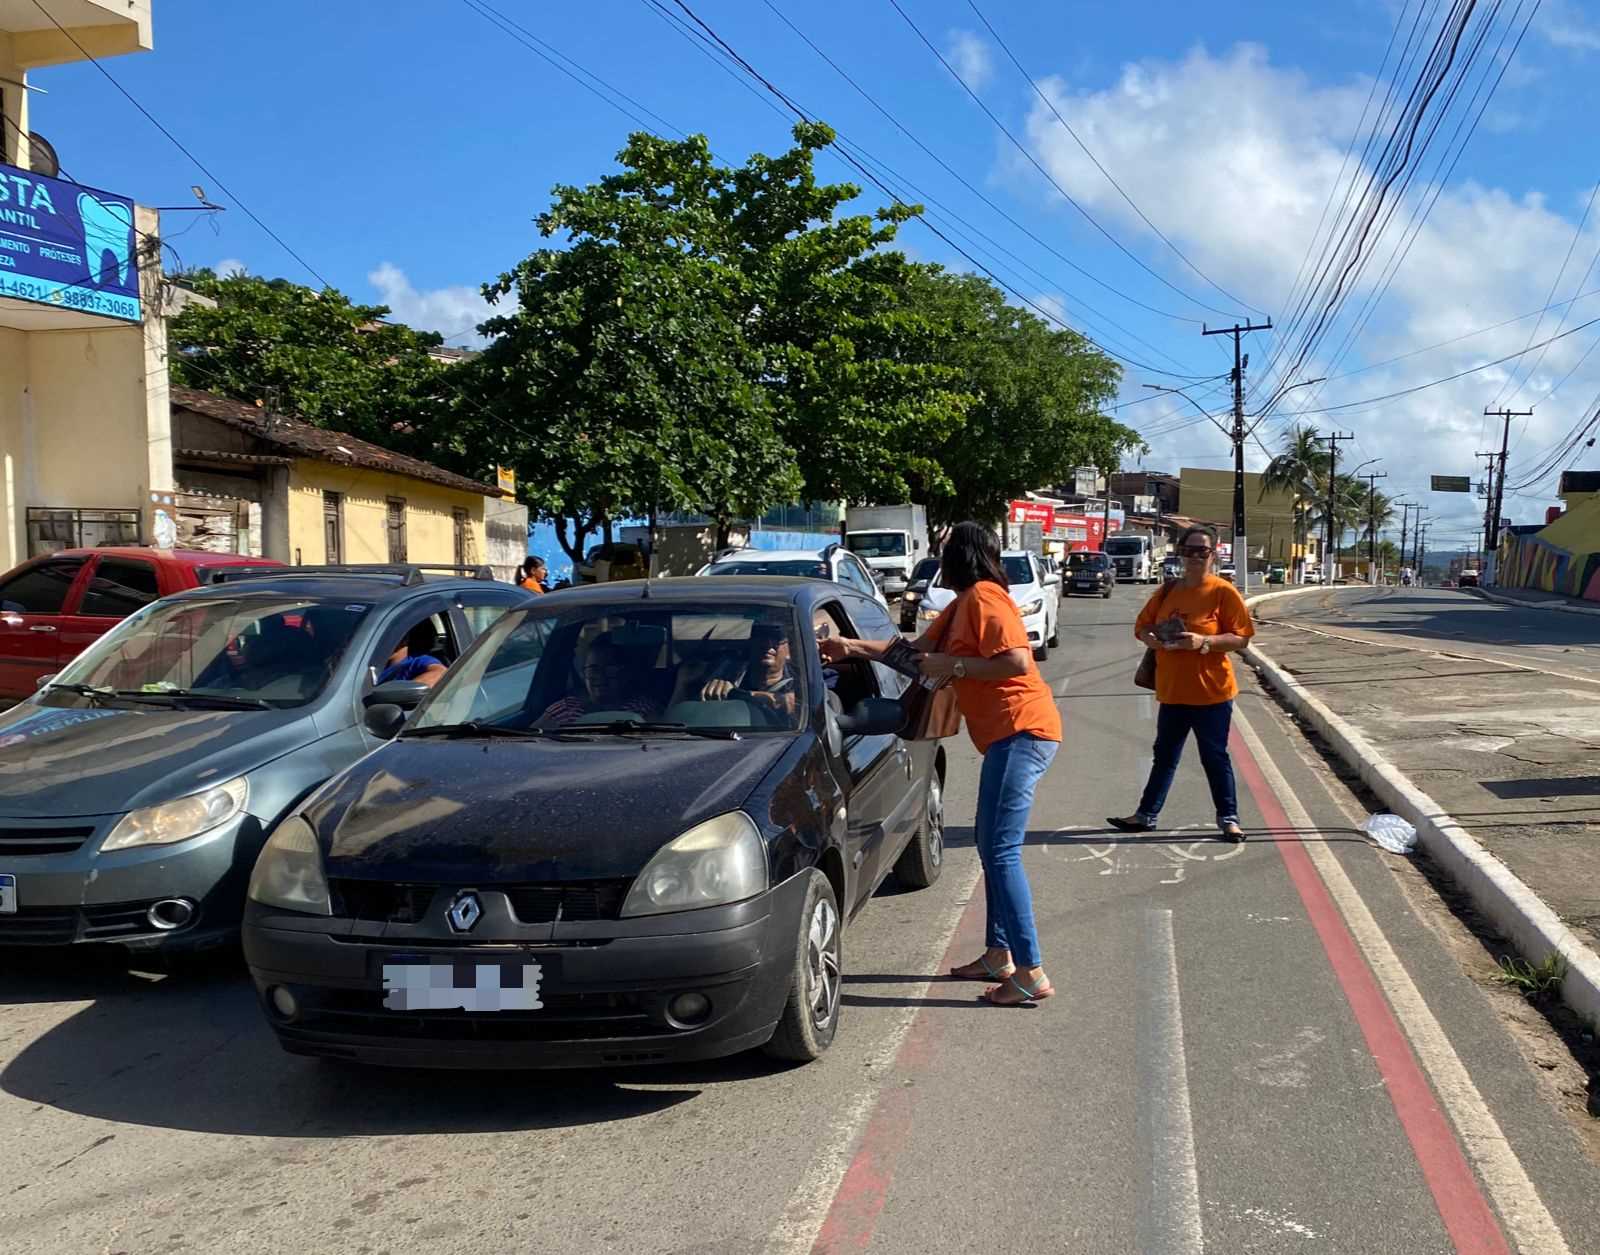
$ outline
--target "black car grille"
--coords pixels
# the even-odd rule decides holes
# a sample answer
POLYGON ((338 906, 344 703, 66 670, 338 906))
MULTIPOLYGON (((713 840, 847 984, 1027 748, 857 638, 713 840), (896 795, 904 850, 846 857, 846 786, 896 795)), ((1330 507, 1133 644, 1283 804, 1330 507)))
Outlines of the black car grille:
POLYGON ((0 855, 43 855, 69 853, 78 850, 95 832, 95 826, 51 826, 23 827, 8 825, 0 827, 0 855))
POLYGON ((279 1027, 291 1033, 297 1028, 399 1039, 454 1041, 498 1041, 565 1040, 598 1037, 668 1034, 673 1031, 665 1024, 655 1022, 633 993, 603 993, 541 994, 542 1008, 537 1011, 505 1011, 480 1014, 461 1011, 400 1012, 383 1008, 381 992, 348 990, 320 990, 298 1021, 279 1027))
MULTIPOLYGON (((618 919, 632 878, 580 882, 494 885, 492 891, 504 893, 519 923, 588 922, 618 919)), ((390 883, 348 879, 333 879, 329 885, 338 901, 341 916, 366 921, 407 924, 419 922, 425 917, 437 893, 449 890, 442 886, 408 883, 390 883)))
POLYGON ((0 915, 0 944, 64 944, 76 940, 78 913, 75 909, 32 909, 24 907, 13 913, 0 915))
MULTIPOLYGON (((91 905, 80 908, 43 907, 35 908, 22 907, 15 913, 0 915, 0 944, 66 944, 78 941, 110 940, 178 931, 156 929, 148 920, 147 913, 155 900, 91 905)), ((184 928, 192 928, 197 920, 191 920, 184 928)))

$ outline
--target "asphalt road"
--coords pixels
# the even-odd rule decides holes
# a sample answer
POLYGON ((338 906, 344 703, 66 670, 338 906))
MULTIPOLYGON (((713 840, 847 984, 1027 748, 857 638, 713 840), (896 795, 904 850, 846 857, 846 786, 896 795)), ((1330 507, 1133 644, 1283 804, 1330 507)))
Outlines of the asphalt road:
POLYGON ((1057 997, 1033 1009, 999 1010, 975 1001, 981 986, 928 978, 982 945, 971 829, 978 761, 966 743, 951 742, 949 860, 929 891, 881 894, 845 936, 848 992, 839 1039, 820 1063, 784 1070, 752 1057, 660 1071, 478 1075, 380 1072, 329 1066, 280 1054, 239 975, 165 980, 85 956, 0 958, 0 1233, 7 1248, 36 1253, 463 1249, 592 1252, 988 1251, 1269 1252, 1600 1251, 1600 1177, 1492 1007, 1353 822, 1358 816, 1281 716, 1252 687, 1240 701, 1244 737, 1236 747, 1248 844, 1214 842, 1204 784, 1191 755, 1156 838, 1108 835, 1101 817, 1131 810, 1148 763, 1155 705, 1130 683, 1138 649, 1129 630, 1141 590, 1123 589, 1110 601, 1073 601, 1063 612, 1062 646, 1044 669, 1062 699, 1068 740, 1042 785, 1026 857, 1057 997))

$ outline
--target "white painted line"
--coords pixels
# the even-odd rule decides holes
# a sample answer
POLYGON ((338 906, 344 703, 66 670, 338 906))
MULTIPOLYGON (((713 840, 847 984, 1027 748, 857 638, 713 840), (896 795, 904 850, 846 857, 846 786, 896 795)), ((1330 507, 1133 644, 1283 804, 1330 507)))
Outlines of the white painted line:
MULTIPOLYGON (((864 1082, 847 1100, 842 1110, 831 1122, 802 1177, 792 1191, 778 1223, 763 1249, 764 1255, 810 1255, 853 1157, 858 1143, 875 1108, 883 1086, 924 999, 929 996, 934 982, 931 978, 908 993, 907 1001, 913 1004, 898 1010, 888 1032, 868 1061, 864 1082)), ((981 866, 974 857, 972 874, 950 909, 937 934, 936 956, 946 954, 962 917, 977 890, 982 875, 981 866)))
POLYGON ((1312 835, 1318 830, 1249 722, 1236 710, 1234 721, 1291 824, 1307 836, 1304 847, 1357 942, 1460 1139, 1464 1151, 1483 1182, 1516 1249, 1524 1255, 1569 1255, 1561 1232, 1461 1060, 1344 869, 1327 844, 1312 835))
POLYGON ((1137 1010, 1136 1046, 1139 1080, 1136 1121, 1139 1149, 1143 1165, 1136 1245, 1142 1255, 1199 1255, 1204 1250, 1194 1141, 1171 910, 1146 910, 1141 935, 1140 971, 1142 988, 1137 1010))
POLYGON ((1561 955, 1568 968, 1560 990, 1567 1005, 1593 1024, 1600 1025, 1600 954, 1579 939, 1537 895, 1434 800, 1409 780, 1394 764, 1386 760, 1359 730, 1330 709, 1262 651, 1252 646, 1244 657, 1331 746, 1391 810, 1416 826, 1421 844, 1495 928, 1511 939, 1525 959, 1538 964, 1553 952, 1561 955))

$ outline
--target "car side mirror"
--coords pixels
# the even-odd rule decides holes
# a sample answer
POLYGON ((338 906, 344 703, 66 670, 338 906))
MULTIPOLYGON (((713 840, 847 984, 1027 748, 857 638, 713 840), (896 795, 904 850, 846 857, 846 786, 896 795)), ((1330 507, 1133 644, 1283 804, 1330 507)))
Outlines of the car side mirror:
POLYGON ((403 712, 415 709, 430 691, 429 686, 418 681, 397 680, 376 686, 363 699, 363 704, 370 709, 382 705, 393 705, 403 712))
POLYGON ((840 732, 845 736, 898 734, 905 722, 904 711, 899 701, 878 697, 864 699, 849 711, 837 717, 836 722, 840 732))
POLYGON ((39 676, 34 685, 35 691, 41 691, 49 685, 56 677, 56 673, 51 673, 39 676))
POLYGON ((384 740, 394 739, 404 725, 407 717, 406 711, 399 706, 391 703, 379 703, 366 706, 364 720, 366 728, 374 735, 384 740))

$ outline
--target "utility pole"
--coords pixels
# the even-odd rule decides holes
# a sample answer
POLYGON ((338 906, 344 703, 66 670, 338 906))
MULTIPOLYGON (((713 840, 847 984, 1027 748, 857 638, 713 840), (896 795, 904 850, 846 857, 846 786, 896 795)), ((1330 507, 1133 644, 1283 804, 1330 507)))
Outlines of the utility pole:
POLYGON ((1421 515, 1428 511, 1428 506, 1418 504, 1417 509, 1415 546, 1413 566, 1418 584, 1421 585, 1421 559, 1423 552, 1423 540, 1426 528, 1421 515))
POLYGON ((1337 553, 1334 542, 1335 522, 1335 496, 1338 452, 1337 447, 1340 442, 1355 440, 1354 433, 1335 433, 1324 436, 1316 436, 1317 441, 1328 441, 1330 450, 1330 464, 1328 474, 1326 506, 1326 534, 1324 568, 1324 583, 1331 585, 1337 573, 1332 569, 1337 562, 1337 553))
POLYGON ((1508 454, 1509 424, 1513 417, 1532 417, 1532 411, 1512 411, 1506 408, 1495 410, 1486 407, 1484 413, 1486 417, 1499 417, 1503 419, 1503 430, 1502 445, 1499 454, 1499 474, 1494 483, 1492 494, 1491 520, 1486 545, 1489 550, 1494 550, 1497 546, 1501 523, 1504 487, 1506 479, 1506 462, 1508 454))
POLYGON ((1483 525, 1477 548, 1477 567, 1481 578, 1484 571, 1485 548, 1490 532, 1490 517, 1493 503, 1496 465, 1499 455, 1494 452, 1479 451, 1476 456, 1487 461, 1487 478, 1480 486, 1483 490, 1485 500, 1483 525))
POLYGON ((1360 477, 1369 479, 1369 584, 1376 584, 1376 543, 1375 481, 1379 478, 1388 478, 1387 473, 1368 473, 1360 477))
POLYGON ((1417 544, 1417 558, 1416 562, 1417 584, 1420 587, 1424 586, 1423 571, 1423 564, 1426 552, 1425 543, 1426 534, 1428 529, 1426 525, 1419 525, 1417 544))
POLYGON ((1273 325, 1270 318, 1263 324, 1255 324, 1249 321, 1226 328, 1211 329, 1203 324, 1203 336, 1231 335, 1234 343, 1234 366, 1232 372, 1233 394, 1233 423, 1230 435, 1233 443, 1235 466, 1235 477, 1233 499, 1233 545, 1236 579, 1241 593, 1248 594, 1249 574, 1249 556, 1245 504, 1245 464, 1244 451, 1247 434, 1244 424, 1243 372, 1248 363, 1248 356, 1241 356, 1241 336, 1250 332, 1271 330, 1273 325))

